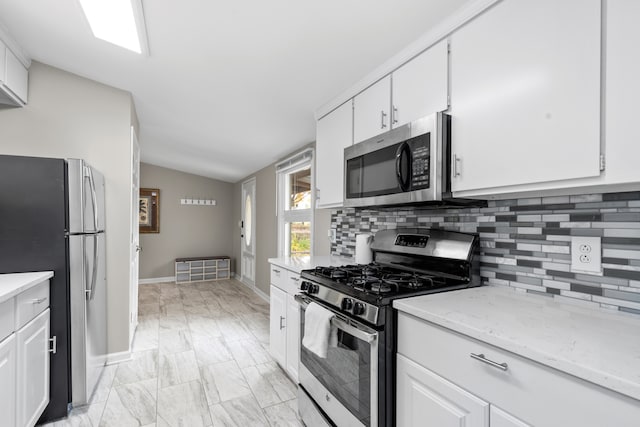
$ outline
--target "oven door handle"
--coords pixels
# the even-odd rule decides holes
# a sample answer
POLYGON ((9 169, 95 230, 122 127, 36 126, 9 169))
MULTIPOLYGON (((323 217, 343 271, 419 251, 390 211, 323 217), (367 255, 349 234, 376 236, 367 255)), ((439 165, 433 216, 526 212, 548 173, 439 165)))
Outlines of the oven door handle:
POLYGON ((331 323, 337 328, 346 332, 368 343, 374 342, 377 338, 377 333, 372 333, 366 332, 361 329, 338 318, 335 317, 331 319, 331 323))
MULTIPOLYGON (((337 328, 342 330, 368 343, 371 343, 377 339, 377 332, 371 333, 360 328, 355 324, 351 322, 347 323, 347 322, 337 317, 337 315, 331 319, 331 323, 337 328)), ((304 310, 312 300, 306 297, 301 294, 295 294, 294 298, 300 305, 304 310)))

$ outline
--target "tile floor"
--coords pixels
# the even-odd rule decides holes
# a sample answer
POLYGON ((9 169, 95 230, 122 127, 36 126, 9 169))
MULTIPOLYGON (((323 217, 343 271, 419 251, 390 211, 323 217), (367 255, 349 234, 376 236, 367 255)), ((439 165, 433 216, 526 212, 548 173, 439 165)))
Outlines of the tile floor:
POLYGON ((132 360, 107 367, 89 405, 73 410, 69 418, 47 426, 117 427, 138 426, 176 427, 221 426, 303 426, 297 417, 296 387, 268 354, 269 330, 269 305, 242 284, 234 280, 177 285, 169 283, 139 285, 139 325, 134 339, 132 360))

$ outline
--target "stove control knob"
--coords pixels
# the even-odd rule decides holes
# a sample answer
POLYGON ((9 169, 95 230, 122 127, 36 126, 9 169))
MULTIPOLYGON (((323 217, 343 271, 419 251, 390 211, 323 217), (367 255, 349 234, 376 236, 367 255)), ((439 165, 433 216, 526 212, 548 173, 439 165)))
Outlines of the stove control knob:
POLYGON ((319 286, 314 284, 310 284, 309 287, 309 293, 314 294, 320 293, 319 292, 319 286))
POLYGON ((341 308, 344 310, 349 311, 353 308, 353 300, 349 298, 344 298, 341 304, 341 308))
POLYGON ((353 308, 353 314, 356 315, 360 315, 365 313, 365 307, 363 303, 357 302, 356 302, 353 308))
POLYGON ((310 287, 311 283, 307 281, 302 281, 301 285, 300 286, 300 290, 303 291, 308 291, 310 287))

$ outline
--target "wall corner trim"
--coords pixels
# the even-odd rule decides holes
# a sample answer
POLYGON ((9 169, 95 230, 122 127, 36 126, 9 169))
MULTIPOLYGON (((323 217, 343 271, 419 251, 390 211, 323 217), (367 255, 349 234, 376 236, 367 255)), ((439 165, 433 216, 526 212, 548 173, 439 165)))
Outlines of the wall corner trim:
POLYGON ((241 280, 239 275, 235 273, 233 273, 232 277, 240 283, 242 284, 251 290, 262 299, 268 303, 270 303, 270 299, 268 295, 254 286, 250 285, 246 283, 241 280))

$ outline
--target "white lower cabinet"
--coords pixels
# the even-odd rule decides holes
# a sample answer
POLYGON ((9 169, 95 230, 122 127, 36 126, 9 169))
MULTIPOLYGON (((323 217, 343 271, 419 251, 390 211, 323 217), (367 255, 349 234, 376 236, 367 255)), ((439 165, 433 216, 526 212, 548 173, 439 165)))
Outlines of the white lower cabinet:
POLYGON ((0 416, 7 426, 11 426, 16 425, 16 343, 15 334, 12 334, 0 343, 0 416))
POLYGON ((33 426, 36 422, 49 402, 49 372, 50 364, 49 347, 50 325, 49 309, 47 309, 21 329, 16 332, 17 356, 17 426, 33 426))
POLYGON ((556 426, 600 427, 604 426, 637 427, 640 419, 640 401, 636 400, 510 352, 443 327, 400 312, 398 316, 397 393, 397 425, 429 427, 454 426, 473 427, 480 426, 503 427, 556 426))
POLYGON ((493 405, 490 405, 490 419, 491 427, 530 427, 530 425, 522 421, 507 413, 493 405))
POLYGON ((273 358, 282 366, 286 366, 286 322, 287 308, 286 293, 275 286, 271 285, 270 290, 270 352, 273 358))
POLYGON ((290 374, 293 379, 297 381, 298 377, 298 373, 300 336, 300 308, 298 302, 295 300, 294 295, 288 294, 287 299, 286 335, 286 371, 290 374))
POLYGON ((401 355, 397 355, 397 426, 404 426, 463 427, 489 427, 489 404, 464 390, 429 370, 401 355))
POLYGON ((295 298, 300 281, 299 274, 275 265, 271 265, 270 307, 270 353, 275 360, 296 383, 298 379, 299 350, 300 342, 300 320, 299 305, 295 298))

